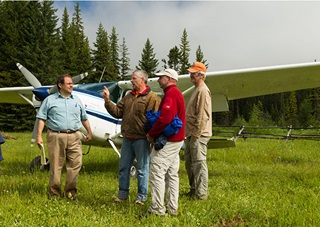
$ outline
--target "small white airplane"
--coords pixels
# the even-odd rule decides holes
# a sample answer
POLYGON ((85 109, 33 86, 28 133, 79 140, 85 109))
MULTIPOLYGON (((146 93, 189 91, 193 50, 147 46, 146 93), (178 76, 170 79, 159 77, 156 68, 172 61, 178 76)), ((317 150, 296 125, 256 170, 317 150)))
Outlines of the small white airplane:
MULTIPOLYGON (((228 100, 232 100, 250 97, 304 89, 320 87, 320 62, 265 67, 211 72, 206 73, 206 83, 210 89, 212 94, 212 112, 228 111, 228 100)), ((121 130, 120 129, 122 120, 113 118, 106 110, 104 106, 104 101, 101 94, 103 86, 107 86, 110 92, 112 101, 116 103, 132 89, 131 81, 119 81, 117 82, 107 82, 83 84, 76 84, 72 92, 79 97, 86 109, 92 130, 93 134, 92 140, 87 145, 111 146, 116 152, 120 156, 118 149, 122 142, 121 130)), ((0 103, 26 104, 30 104, 37 110, 40 106, 42 101, 50 94, 57 92, 56 85, 46 86, 42 86, 36 77, 19 63, 16 64, 19 69, 32 86, 22 87, 12 87, 0 88, 0 103)), ((193 85, 190 81, 189 75, 179 75, 178 87, 182 92, 187 103, 194 89, 193 85)), ((234 138, 228 139, 218 139, 212 138, 209 143, 209 148, 231 147, 235 146, 235 142, 234 138)), ((147 83, 160 97, 163 93, 157 82, 157 78, 150 78, 147 83)), ((77 83, 88 74, 82 74, 73 78, 73 82, 77 83)), ((42 148, 42 153, 41 164, 45 165, 44 151, 42 148)), ((31 143, 34 144, 36 122, 31 143)))

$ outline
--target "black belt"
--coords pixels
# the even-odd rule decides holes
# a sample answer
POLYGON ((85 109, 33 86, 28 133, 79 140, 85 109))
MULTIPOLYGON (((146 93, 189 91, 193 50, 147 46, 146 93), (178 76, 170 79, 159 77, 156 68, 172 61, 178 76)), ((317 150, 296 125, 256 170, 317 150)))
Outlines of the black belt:
POLYGON ((56 131, 49 128, 50 131, 58 133, 63 133, 70 134, 75 133, 79 130, 75 131, 71 130, 61 131, 56 131))

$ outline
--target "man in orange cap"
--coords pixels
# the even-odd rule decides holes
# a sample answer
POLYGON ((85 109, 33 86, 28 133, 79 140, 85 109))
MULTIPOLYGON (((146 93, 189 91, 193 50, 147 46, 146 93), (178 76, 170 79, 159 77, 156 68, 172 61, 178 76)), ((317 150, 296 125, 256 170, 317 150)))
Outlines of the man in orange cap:
POLYGON ((207 144, 212 134, 212 114, 211 93, 204 81, 205 79, 206 68, 204 64, 200 62, 195 62, 188 70, 190 73, 191 82, 195 85, 195 89, 187 106, 186 115, 186 132, 185 149, 184 153, 186 170, 188 175, 190 188, 188 195, 193 196, 195 195, 197 199, 204 200, 208 198, 208 170, 206 161, 207 149, 207 144))

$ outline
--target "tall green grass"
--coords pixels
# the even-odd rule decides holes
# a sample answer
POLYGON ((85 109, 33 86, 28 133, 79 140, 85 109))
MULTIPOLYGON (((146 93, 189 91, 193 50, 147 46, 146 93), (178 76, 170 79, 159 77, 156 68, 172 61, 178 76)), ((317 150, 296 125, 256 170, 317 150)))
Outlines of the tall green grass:
MULTIPOLYGON (((132 180, 129 201, 122 204, 114 204, 113 199, 117 196, 118 184, 117 176, 118 170, 118 156, 111 148, 91 147, 90 154, 83 156, 83 165, 78 183, 78 201, 70 201, 64 198, 58 199, 48 199, 47 192, 49 176, 48 172, 37 171, 33 174, 29 174, 29 165, 32 159, 40 154, 36 147, 29 147, 30 133, 2 133, 10 137, 2 147, 5 160, 0 163, 0 226, 126 226, 130 225, 149 226, 319 226, 320 222, 320 166, 320 151, 319 142, 315 141, 293 140, 295 141, 250 139, 244 140, 238 139, 236 148, 209 150, 208 154, 209 182, 209 191, 210 195, 207 201, 190 200, 185 194, 189 190, 187 177, 183 160, 183 150, 181 155, 179 213, 178 217, 165 217, 151 216, 147 218, 139 219, 139 215, 146 211, 150 202, 150 196, 145 206, 138 206, 133 203, 137 191, 136 180, 132 180)), ((84 145, 84 153, 89 148, 84 145)), ((66 178, 63 174, 63 183, 66 178)))

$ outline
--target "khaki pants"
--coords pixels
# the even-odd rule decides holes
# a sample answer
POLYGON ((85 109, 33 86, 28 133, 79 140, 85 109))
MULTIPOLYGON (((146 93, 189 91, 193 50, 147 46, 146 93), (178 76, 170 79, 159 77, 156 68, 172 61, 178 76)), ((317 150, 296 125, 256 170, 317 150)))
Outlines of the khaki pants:
POLYGON ((152 202, 149 208, 149 212, 164 216, 167 208, 168 212, 172 214, 176 214, 178 208, 179 186, 179 179, 178 172, 180 163, 180 159, 179 154, 183 141, 179 142, 168 142, 162 149, 157 151, 153 149, 150 158, 150 170, 149 174, 150 184, 150 189, 152 202), (165 191, 166 193, 166 206, 164 200, 165 198, 165 191))
POLYGON ((50 178, 49 183, 50 191, 50 195, 55 196, 53 195, 61 196, 61 174, 64 163, 66 160, 66 180, 65 191, 66 193, 70 192, 74 195, 77 190, 76 186, 78 177, 82 164, 82 153, 81 132, 79 131, 70 134, 54 132, 48 129, 47 134, 48 153, 50 164, 50 178))
POLYGON ((185 165, 189 180, 190 190, 191 192, 195 192, 195 195, 199 198, 207 196, 208 184, 208 171, 206 159, 207 153, 207 144, 210 138, 211 137, 203 137, 201 136, 198 140, 194 140, 189 136, 185 141, 185 149, 184 153, 185 161, 185 165))

